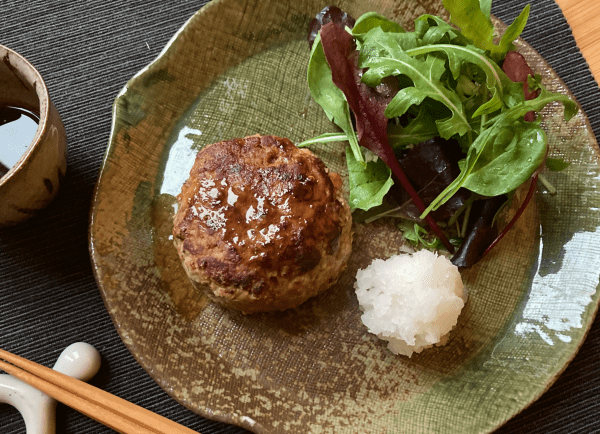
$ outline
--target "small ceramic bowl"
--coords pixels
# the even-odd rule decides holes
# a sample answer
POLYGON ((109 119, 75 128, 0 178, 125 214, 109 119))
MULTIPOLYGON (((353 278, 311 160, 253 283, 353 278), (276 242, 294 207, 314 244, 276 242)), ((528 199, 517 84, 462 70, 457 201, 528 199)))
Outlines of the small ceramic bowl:
POLYGON ((39 72, 24 58, 9 48, 0 45, 0 107, 17 107, 39 115, 39 123, 33 139, 18 161, 0 178, 0 227, 9 226, 26 220, 48 205, 55 197, 66 171, 66 136, 64 127, 60 117, 49 96, 48 90, 39 72))

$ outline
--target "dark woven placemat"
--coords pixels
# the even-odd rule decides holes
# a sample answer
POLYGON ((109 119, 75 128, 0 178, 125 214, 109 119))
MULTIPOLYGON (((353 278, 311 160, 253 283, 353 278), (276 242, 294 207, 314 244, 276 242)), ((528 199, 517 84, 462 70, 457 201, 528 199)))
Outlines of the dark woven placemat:
MULTIPOLYGON (((148 0, 103 2, 98 0, 65 2, 38 0, 1 2, 0 42, 25 56, 42 74, 66 126, 69 151, 67 178, 59 195, 49 208, 17 229, 0 230, 0 347, 46 365, 52 366, 62 349, 74 342, 85 341, 96 347, 102 355, 102 368, 91 383, 205 434, 246 432, 238 428, 207 420, 192 413, 167 396, 135 361, 120 339, 104 306, 92 273, 87 245, 88 217, 93 189, 109 138, 112 102, 127 80, 153 60, 172 36, 205 2, 148 0)), ((578 355, 554 385, 535 403, 499 430, 503 433, 586 433, 595 431, 600 412, 600 324, 596 322, 578 355)), ((532 15, 524 36, 551 64, 574 93, 588 115, 597 136, 600 131, 600 92, 576 46, 561 11, 552 0, 531 1, 532 15)), ((112 431, 60 404, 58 408, 57 433, 107 433, 112 431)), ((18 412, 8 405, 0 404, 0 433, 25 433, 24 424, 18 412)), ((527 2, 516 0, 495 0, 493 12, 505 21, 511 22, 527 2)))

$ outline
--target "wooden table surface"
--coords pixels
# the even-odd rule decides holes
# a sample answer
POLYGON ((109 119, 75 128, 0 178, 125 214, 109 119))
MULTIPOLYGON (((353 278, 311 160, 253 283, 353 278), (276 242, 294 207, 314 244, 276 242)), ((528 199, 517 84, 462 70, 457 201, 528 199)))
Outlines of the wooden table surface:
POLYGON ((600 84, 600 1, 596 0, 555 0, 562 10, 572 30, 574 37, 596 80, 600 84))

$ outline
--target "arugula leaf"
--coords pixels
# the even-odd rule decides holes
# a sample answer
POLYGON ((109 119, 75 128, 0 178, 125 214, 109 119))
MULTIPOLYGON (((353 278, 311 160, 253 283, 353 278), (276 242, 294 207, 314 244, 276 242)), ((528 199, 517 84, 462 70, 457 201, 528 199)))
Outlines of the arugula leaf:
POLYGON ((377 86, 383 78, 392 75, 406 75, 413 81, 414 85, 400 90, 385 110, 385 116, 389 118, 403 115, 412 105, 418 105, 427 97, 443 103, 451 112, 450 118, 445 119, 436 120, 440 136, 447 139, 456 134, 463 135, 472 129, 466 117, 461 100, 455 92, 447 88, 440 79, 445 70, 445 60, 435 56, 428 56, 424 61, 412 58, 400 47, 394 44, 392 40, 382 31, 378 29, 372 29, 368 34, 364 41, 359 62, 359 66, 370 68, 362 75, 362 81, 372 87, 377 86), (374 56, 373 53, 382 53, 374 56))
POLYGON ((364 38, 364 35, 374 28, 381 28, 384 32, 402 33, 406 33, 404 29, 400 25, 395 22, 390 20, 385 17, 374 12, 367 12, 358 18, 352 30, 352 33, 355 38, 362 42, 364 38))
MULTIPOLYGON (((397 225, 398 229, 403 232, 403 237, 415 247, 418 247, 420 242, 426 248, 434 250, 438 250, 444 247, 438 238, 433 238, 430 242, 426 238, 431 238, 426 229, 419 225, 419 224, 409 220, 402 219, 397 225)), ((452 238, 448 241, 453 245, 457 247, 461 246, 462 240, 458 238, 452 238)))
POLYGON ((391 145, 395 150, 404 148, 408 145, 415 144, 428 140, 438 135, 438 131, 432 109, 425 101, 420 107, 418 115, 406 126, 395 124, 388 124, 388 138, 391 145))
POLYGON ((415 32, 405 33, 386 32, 379 28, 375 28, 363 35, 363 41, 360 48, 362 58, 370 57, 374 58, 387 55, 389 52, 387 47, 372 43, 365 45, 365 42, 370 41, 374 38, 381 37, 388 41, 388 45, 399 48, 401 50, 407 50, 415 48, 423 44, 415 32))
POLYGON ((489 120, 483 125, 486 127, 499 120, 503 122, 507 122, 511 121, 515 122, 521 119, 528 111, 539 111, 545 107, 548 104, 555 102, 561 102, 564 106, 564 118, 567 123, 578 111, 578 105, 566 95, 559 93, 550 92, 547 89, 540 85, 540 95, 534 99, 529 100, 525 100, 515 105, 495 118, 489 120))
POLYGON ((542 78, 540 74, 531 75, 531 74, 527 76, 527 81, 528 89, 530 92, 534 92, 539 89, 540 89, 541 85, 541 82, 542 78))
POLYGON ((426 247, 431 249, 434 248, 438 248, 442 247, 440 241, 435 239, 429 243, 425 238, 428 234, 426 230, 418 224, 412 221, 406 220, 401 220, 397 226, 403 233, 403 237, 408 241, 416 248, 420 243, 426 247))
POLYGON ((367 162, 366 167, 358 162, 354 157, 352 152, 346 149, 346 157, 349 174, 349 182, 350 192, 349 203, 352 210, 357 209, 361 209, 366 211, 383 203, 383 199, 393 185, 393 181, 390 169, 383 160, 379 159, 367 162))
POLYGON ((498 50, 496 53, 496 58, 502 58, 506 53, 514 48, 513 41, 518 38, 524 29, 526 25, 529 16, 530 10, 530 6, 531 5, 527 4, 520 14, 507 29, 502 36, 500 42, 498 50))
POLYGON ((329 119, 337 125, 345 132, 356 160, 364 164, 357 137, 352 124, 349 107, 343 92, 333 83, 331 71, 324 54, 319 34, 313 44, 310 57, 307 74, 308 85, 311 94, 314 99, 323 109, 329 119))
POLYGON ((480 0, 443 0, 443 6, 450 14, 450 21, 459 27, 463 35, 473 41, 474 45, 484 50, 488 50, 493 43, 494 35, 494 28, 484 3, 484 11, 480 4, 480 0))
POLYGON ((466 47, 447 44, 425 46, 406 51, 409 56, 417 56, 437 51, 443 52, 447 56, 450 69, 454 78, 459 78, 463 62, 468 62, 476 65, 485 73, 486 85, 491 94, 491 98, 479 107, 472 116, 475 117, 485 114, 489 114, 500 109, 503 104, 511 106, 523 100, 522 93, 522 84, 511 81, 498 65, 474 47, 466 47))
POLYGON ((409 220, 401 219, 397 224, 398 229, 402 230, 403 238, 410 242, 413 246, 417 246, 420 240, 420 238, 417 233, 418 229, 418 225, 414 222, 409 220))
POLYGON ((453 23, 460 27, 462 34, 473 41, 474 45, 482 49, 490 52, 490 56, 493 60, 497 61, 501 60, 512 47, 512 42, 520 35, 526 24, 531 6, 527 5, 516 19, 508 28, 502 37, 499 45, 494 44, 494 32, 495 30, 490 18, 491 6, 491 0, 443 0, 443 5, 450 13, 450 18, 453 23))
POLYGON ((465 46, 471 44, 469 40, 462 35, 459 30, 456 29, 439 17, 427 14, 418 17, 415 21, 415 33, 418 39, 420 39, 422 43, 421 45, 427 45, 441 43, 451 43, 465 46))

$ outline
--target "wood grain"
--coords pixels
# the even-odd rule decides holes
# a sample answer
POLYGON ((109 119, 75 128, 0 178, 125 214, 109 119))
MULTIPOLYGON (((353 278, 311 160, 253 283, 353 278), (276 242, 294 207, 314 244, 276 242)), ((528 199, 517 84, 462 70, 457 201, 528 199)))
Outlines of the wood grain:
POLYGON ((572 30, 575 40, 587 62, 596 81, 600 83, 600 1, 596 0, 555 0, 563 12, 572 30))
POLYGON ((60 402, 73 408, 120 433, 127 434, 201 434, 188 428, 89 384, 1 349, 0 350, 0 369, 17 378, 60 402))

